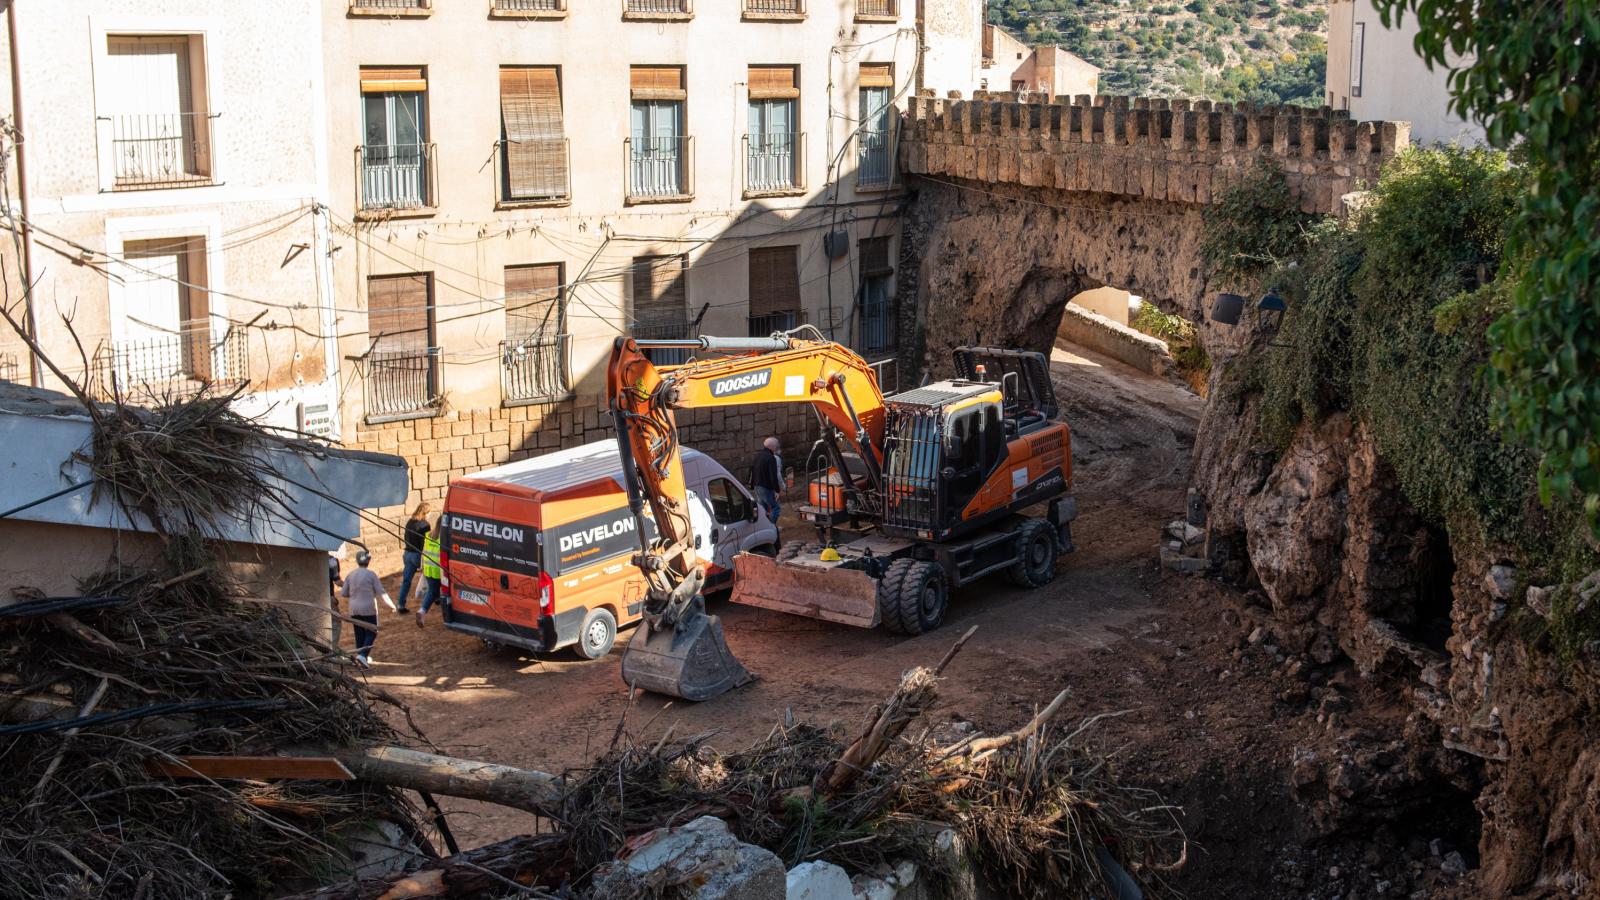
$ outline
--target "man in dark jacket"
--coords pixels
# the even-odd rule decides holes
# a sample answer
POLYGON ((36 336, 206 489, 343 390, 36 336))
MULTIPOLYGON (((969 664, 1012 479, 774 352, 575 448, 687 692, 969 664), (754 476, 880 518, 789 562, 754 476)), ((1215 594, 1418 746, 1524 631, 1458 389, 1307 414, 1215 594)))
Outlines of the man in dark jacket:
POLYGON ((781 511, 780 497, 785 487, 783 475, 780 441, 775 437, 769 437, 764 440, 762 449, 758 451, 753 460, 752 469, 753 486, 759 503, 772 522, 776 525, 781 511))

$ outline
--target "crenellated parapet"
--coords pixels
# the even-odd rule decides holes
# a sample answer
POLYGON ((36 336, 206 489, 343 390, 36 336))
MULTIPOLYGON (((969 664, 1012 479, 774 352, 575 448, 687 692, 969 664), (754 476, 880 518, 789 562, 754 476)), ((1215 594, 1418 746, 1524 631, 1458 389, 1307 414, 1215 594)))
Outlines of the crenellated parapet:
POLYGON ((1409 122, 1355 122, 1343 111, 1192 100, 1101 95, 1051 98, 1042 94, 978 92, 972 99, 923 95, 912 98, 901 140, 901 165, 910 174, 1205 205, 1264 159, 1277 163, 1307 212, 1336 212, 1340 196, 1375 182, 1383 164, 1409 145, 1409 122))

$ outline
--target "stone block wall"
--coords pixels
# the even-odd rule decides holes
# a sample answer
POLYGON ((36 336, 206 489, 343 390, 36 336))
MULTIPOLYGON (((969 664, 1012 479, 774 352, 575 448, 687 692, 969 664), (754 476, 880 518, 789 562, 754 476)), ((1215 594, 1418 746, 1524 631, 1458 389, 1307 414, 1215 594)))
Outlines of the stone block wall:
MULTIPOLYGON (((544 404, 444 412, 432 417, 358 426, 352 448, 400 455, 409 463, 411 488, 404 505, 371 511, 397 528, 417 502, 428 501, 439 509, 451 479, 493 466, 616 436, 607 407, 597 395, 544 404)), ((785 445, 785 466, 802 467, 817 432, 816 417, 807 403, 678 411, 677 419, 683 444, 711 455, 742 480, 747 479, 750 460, 764 436, 778 435, 785 445)), ((398 543, 394 533, 368 522, 363 527, 362 540, 375 549, 398 543)))
POLYGON ((1264 158, 1277 162, 1308 213, 1336 212, 1340 196, 1376 181, 1381 165, 1410 144, 1408 122, 1353 122, 1344 111, 1190 100, 1100 95, 1050 98, 1042 94, 980 92, 971 100, 932 97, 927 91, 911 100, 901 143, 901 165, 911 174, 1077 192, 1088 192, 1187 204, 1207 204, 1264 158))

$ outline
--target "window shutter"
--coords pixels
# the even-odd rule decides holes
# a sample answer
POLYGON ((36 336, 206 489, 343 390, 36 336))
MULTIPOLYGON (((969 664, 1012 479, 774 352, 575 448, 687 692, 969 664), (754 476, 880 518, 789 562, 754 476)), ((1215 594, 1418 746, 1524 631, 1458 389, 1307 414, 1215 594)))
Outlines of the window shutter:
POLYGON ((505 147, 507 194, 510 199, 566 196, 568 190, 559 72, 556 67, 517 66, 500 68, 500 96, 505 147))
POLYGON ((752 249, 749 253, 749 316, 765 316, 783 312, 800 312, 800 298, 797 259, 797 248, 793 245, 752 249))
POLYGON ((748 95, 751 100, 764 99, 795 99, 800 96, 796 67, 792 66, 751 65, 748 69, 748 95))
POLYGON ((893 270, 889 255, 889 237, 883 236, 863 239, 859 245, 860 262, 863 275, 870 276, 893 274, 893 270))
POLYGON ((859 67, 859 87, 894 87, 892 63, 861 63, 859 67))
POLYGON ((361 93, 411 92, 423 92, 427 87, 423 67, 363 67, 360 71, 361 93))
POLYGON ((634 305, 633 316, 637 325, 642 327, 681 326, 687 325, 687 256, 637 256, 634 265, 634 305))
POLYGON ((684 66, 631 66, 630 71, 631 95, 633 99, 648 100, 687 100, 687 95, 684 85, 684 66))
POLYGON ((506 330, 507 339, 513 341, 532 339, 536 341, 552 340, 560 333, 562 313, 560 301, 562 274, 561 263, 509 266, 504 269, 506 330))
POLYGON ((397 275, 374 276, 368 277, 368 325, 369 339, 374 341, 374 349, 382 351, 415 350, 432 346, 432 311, 430 305, 429 276, 425 273, 409 273, 397 275))

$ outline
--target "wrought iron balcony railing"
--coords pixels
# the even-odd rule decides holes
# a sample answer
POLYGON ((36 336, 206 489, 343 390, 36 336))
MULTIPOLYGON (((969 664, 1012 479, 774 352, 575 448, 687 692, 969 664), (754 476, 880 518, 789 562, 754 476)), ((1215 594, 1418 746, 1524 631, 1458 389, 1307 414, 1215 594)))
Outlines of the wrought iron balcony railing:
POLYGON ((693 138, 688 136, 625 138, 625 159, 627 166, 626 198, 631 202, 686 199, 693 196, 693 138))
POLYGON ((433 143, 362 145, 356 149, 357 174, 360 192, 359 207, 362 211, 427 209, 437 205, 434 189, 436 151, 433 143))
POLYGON ((785 332, 797 327, 799 320, 798 312, 791 310, 787 310, 765 314, 748 316, 748 335, 752 337, 766 337, 778 332, 785 332))
POLYGON ((868 18, 893 18, 898 16, 897 0, 856 0, 856 16, 868 18))
POLYGON ((803 164, 805 148, 805 133, 758 133, 744 135, 746 166, 745 193, 750 194, 794 191, 804 189, 803 164))
POLYGON ((803 16, 806 12, 804 0, 743 0, 743 8, 745 15, 758 17, 763 16, 803 16))
POLYGON ((566 11, 566 0, 493 0, 492 11, 499 13, 543 13, 562 12, 566 11))
POLYGON ((507 204, 563 201, 570 198, 570 174, 569 139, 563 137, 497 142, 497 204, 507 204))
POLYGON ((105 116, 100 119, 109 123, 113 189, 128 190, 206 185, 213 182, 212 123, 213 115, 201 113, 156 113, 105 116))
POLYGON ((242 329, 230 328, 219 336, 214 334, 209 322, 197 322, 171 334, 109 343, 101 346, 93 359, 96 393, 105 398, 136 396, 164 399, 191 396, 209 388, 229 390, 249 380, 247 335, 242 329))
MULTIPOLYGON (((635 339, 685 339, 694 337, 694 326, 687 321, 679 322, 637 324, 630 329, 635 339)), ((656 366, 673 365, 681 365, 687 362, 692 352, 686 349, 665 348, 645 350, 646 355, 656 366)))
POLYGON ((390 12, 410 10, 427 10, 432 8, 432 0, 350 0, 349 9, 354 12, 390 12))
POLYGON ((885 189, 893 186, 895 173, 894 132, 892 127, 885 129, 863 129, 858 134, 858 166, 856 182, 858 189, 885 189))
POLYGON ((623 13, 625 17, 679 17, 693 15, 693 0, 623 0, 623 13))
POLYGON ((570 333, 500 341, 502 401, 510 405, 559 399, 571 392, 569 366, 571 342, 570 333))
POLYGON ((423 347, 403 350, 373 350, 366 356, 363 391, 366 421, 377 422, 432 415, 439 408, 442 397, 442 374, 440 366, 440 347, 423 347))
POLYGON ((16 353, 0 353, 0 381, 18 382, 20 370, 16 353))

